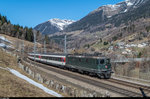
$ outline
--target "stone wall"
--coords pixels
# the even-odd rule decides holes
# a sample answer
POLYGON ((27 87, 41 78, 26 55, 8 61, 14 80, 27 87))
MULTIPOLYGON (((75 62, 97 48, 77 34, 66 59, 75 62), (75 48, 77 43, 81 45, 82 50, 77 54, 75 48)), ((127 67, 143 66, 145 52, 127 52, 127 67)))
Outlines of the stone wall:
POLYGON ((41 83, 44 83, 45 84, 50 88, 57 91, 57 92, 61 93, 65 96, 74 97, 110 97, 109 93, 107 91, 106 93, 102 92, 103 93, 93 91, 93 90, 88 89, 84 89, 80 88, 70 85, 68 85, 60 83, 60 81, 54 80, 50 78, 52 77, 46 77, 45 75, 41 75, 40 73, 36 71, 31 69, 32 65, 30 68, 29 64, 25 63, 27 62, 21 62, 25 65, 22 65, 20 62, 18 66, 20 67, 18 68, 20 68, 26 72, 33 78, 37 80, 41 83))

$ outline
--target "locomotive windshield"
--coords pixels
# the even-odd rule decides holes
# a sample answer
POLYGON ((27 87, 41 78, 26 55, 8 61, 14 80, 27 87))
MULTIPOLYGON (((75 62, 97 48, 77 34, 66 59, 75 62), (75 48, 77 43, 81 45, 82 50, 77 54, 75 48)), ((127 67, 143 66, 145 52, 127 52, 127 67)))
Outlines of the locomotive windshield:
POLYGON ((110 64, 110 59, 106 59, 106 64, 110 64))
POLYGON ((104 62, 104 59, 101 59, 100 62, 100 64, 104 64, 105 60, 104 62))

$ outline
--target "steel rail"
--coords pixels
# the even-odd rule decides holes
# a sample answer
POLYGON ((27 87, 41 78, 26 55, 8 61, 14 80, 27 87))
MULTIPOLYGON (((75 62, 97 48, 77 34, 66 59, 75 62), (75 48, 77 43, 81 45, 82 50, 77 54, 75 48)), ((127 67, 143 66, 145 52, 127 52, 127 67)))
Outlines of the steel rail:
MULTIPOLYGON (((34 63, 36 63, 36 65, 45 69, 56 72, 57 73, 61 74, 65 76, 68 76, 77 80, 88 83, 89 84, 102 88, 103 88, 110 91, 118 93, 125 96, 132 97, 142 97, 142 94, 127 90, 127 89, 120 88, 109 84, 104 83, 94 80, 88 79, 84 77, 81 77, 80 75, 80 77, 66 71, 67 72, 62 71, 61 69, 57 69, 53 68, 50 66, 45 64, 39 63, 32 61, 31 60, 32 65, 34 63)), ((27 62, 29 62, 29 60, 24 60, 27 62)))

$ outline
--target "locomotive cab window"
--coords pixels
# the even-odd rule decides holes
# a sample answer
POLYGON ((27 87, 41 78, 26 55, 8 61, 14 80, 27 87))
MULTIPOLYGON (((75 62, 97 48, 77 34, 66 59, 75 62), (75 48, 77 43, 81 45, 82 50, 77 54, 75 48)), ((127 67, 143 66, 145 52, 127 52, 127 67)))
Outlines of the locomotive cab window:
POLYGON ((110 59, 106 59, 106 63, 110 63, 110 59))
POLYGON ((81 62, 81 58, 79 58, 79 62, 81 62))
POLYGON ((87 64, 88 63, 88 59, 86 59, 87 64))
POLYGON ((100 62, 100 64, 104 64, 104 59, 101 59, 100 62))
POLYGON ((97 58, 96 63, 97 66, 99 64, 99 60, 97 58))

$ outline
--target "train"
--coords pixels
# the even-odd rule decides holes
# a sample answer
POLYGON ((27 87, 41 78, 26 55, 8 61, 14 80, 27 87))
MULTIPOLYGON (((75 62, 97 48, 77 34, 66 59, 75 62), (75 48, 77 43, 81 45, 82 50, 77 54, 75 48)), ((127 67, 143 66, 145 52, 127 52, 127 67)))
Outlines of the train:
POLYGON ((47 54, 35 53, 37 54, 32 53, 28 53, 28 57, 30 60, 34 60, 41 63, 48 64, 51 66, 54 66, 59 67, 65 69, 63 68, 68 68, 69 70, 76 71, 82 73, 84 73, 90 75, 95 75, 99 77, 100 78, 108 79, 111 78, 111 74, 113 73, 110 61, 110 58, 97 56, 87 55, 82 55, 66 54, 50 54, 52 53, 47 54))

